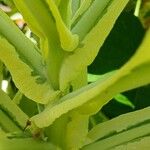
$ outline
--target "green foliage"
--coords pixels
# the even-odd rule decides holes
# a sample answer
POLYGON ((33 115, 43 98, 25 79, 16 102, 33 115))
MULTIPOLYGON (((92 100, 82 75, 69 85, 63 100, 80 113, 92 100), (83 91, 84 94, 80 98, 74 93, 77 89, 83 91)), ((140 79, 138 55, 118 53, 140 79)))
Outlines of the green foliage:
MULTIPOLYGON (((14 9, 19 11, 23 16, 27 25, 28 38, 1 9, 0 12, 0 80, 2 87, 0 90, 0 146, 2 150, 20 149, 25 150, 31 149, 36 150, 40 149, 51 150, 56 149, 69 150, 88 149, 86 150, 105 149, 130 149, 134 146, 138 148, 143 147, 148 145, 149 140, 149 116, 150 112, 149 103, 145 102, 149 96, 149 86, 144 86, 150 83, 150 50, 150 29, 145 32, 138 18, 133 15, 132 10, 129 14, 130 9, 126 9, 132 4, 127 0, 59 0, 13 0, 4 3, 8 5, 13 4, 14 9), (8 81, 7 91, 3 91, 3 80, 8 81), (140 110, 116 117, 121 114, 126 112, 133 111, 144 107, 145 109, 140 110), (142 105, 140 99, 144 101, 142 105), (115 118, 110 120, 108 118, 115 118), (34 43, 32 42, 34 37, 34 43)), ((134 0, 132 6, 136 4, 134 0)))

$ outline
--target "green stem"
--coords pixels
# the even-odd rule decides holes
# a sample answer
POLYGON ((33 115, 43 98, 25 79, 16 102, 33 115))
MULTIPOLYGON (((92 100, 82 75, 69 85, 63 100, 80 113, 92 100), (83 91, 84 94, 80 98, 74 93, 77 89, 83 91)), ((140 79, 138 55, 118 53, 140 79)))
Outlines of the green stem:
MULTIPOLYGON (((75 113, 77 112, 70 112, 64 115, 63 115, 55 121, 52 125, 47 128, 46 127, 45 133, 48 137, 49 141, 50 141, 56 145, 59 145, 62 149, 66 149, 70 143, 67 139, 71 140, 69 139, 72 139, 68 137, 74 136, 73 137, 73 138, 80 134, 76 134, 77 132, 81 132, 80 130, 81 126, 81 122, 80 118, 79 120, 76 118, 80 117, 80 114, 76 115, 75 113), (76 128, 76 129, 74 129, 74 124, 76 128), (75 133, 74 130, 76 131, 75 133), (74 121, 75 120, 77 121, 74 121), (73 132, 70 132, 71 131, 73 132)), ((71 83, 73 91, 78 89, 82 87, 82 86, 87 84, 87 69, 84 69, 78 77, 71 83)), ((83 116, 83 124, 88 121, 86 117, 84 118, 83 116)), ((78 141, 80 141, 82 140, 78 139, 81 137, 77 137, 78 141)), ((67 92, 73 92, 71 91, 67 90, 69 91, 67 92)), ((77 143, 79 146, 80 142, 79 142, 79 144, 77 143)), ((72 148, 74 145, 72 146, 71 144, 72 148)))
POLYGON ((68 115, 64 115, 57 120, 49 127, 45 129, 46 135, 47 137, 48 135, 48 140, 53 143, 53 144, 58 145, 63 149, 66 147, 65 144, 66 143, 65 140, 66 131, 66 127, 68 123, 68 115))

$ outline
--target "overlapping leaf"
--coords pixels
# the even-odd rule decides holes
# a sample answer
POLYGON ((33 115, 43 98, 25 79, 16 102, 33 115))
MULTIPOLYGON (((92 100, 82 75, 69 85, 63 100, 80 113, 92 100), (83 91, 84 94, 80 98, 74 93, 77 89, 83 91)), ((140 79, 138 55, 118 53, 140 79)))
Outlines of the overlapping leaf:
MULTIPOLYGON (((9 115, 12 119, 12 121, 13 119, 15 123, 16 121, 18 125, 23 129, 25 126, 28 119, 28 116, 22 111, 21 110, 7 95, 8 94, 4 93, 1 89, 0 92, 0 107, 2 111, 3 109, 6 113, 10 114, 9 115)), ((3 119, 1 118, 2 120, 1 121, 3 122, 3 119)), ((7 125, 10 126, 10 124, 7 125)))
POLYGON ((0 12, 0 24, 1 22, 0 31, 0 58, 2 62, 6 65, 10 72, 16 85, 20 90, 21 92, 31 99, 39 103, 48 103, 48 101, 54 99, 58 94, 58 92, 53 90, 50 83, 47 78, 44 65, 42 63, 42 58, 36 47, 30 40, 26 38, 23 34, 11 21, 8 16, 1 11, 0 12))
POLYGON ((54 0, 47 0, 48 5, 51 11, 53 16, 55 19, 57 30, 58 31, 61 44, 62 48, 67 51, 72 51, 77 47, 79 39, 78 36, 79 35, 73 34, 71 32, 64 23, 62 19, 58 9, 54 2, 52 1, 54 0))
POLYGON ((125 6, 127 4, 128 0, 122 0, 118 2, 117 0, 113 0, 106 3, 102 2, 103 6, 102 4, 101 10, 99 10, 99 6, 101 3, 101 1, 95 1, 95 3, 92 3, 95 7, 89 7, 92 9, 88 9, 87 13, 83 17, 76 25, 72 30, 72 32, 76 33, 79 35, 81 42, 80 40, 81 45, 76 49, 74 53, 68 55, 64 60, 61 68, 59 77, 60 79, 60 89, 63 91, 74 78, 80 73, 82 69, 87 67, 93 60, 96 56, 105 39, 114 25, 115 21, 125 6), (95 15, 95 12, 96 11, 95 22, 98 18, 99 19, 96 25, 91 23, 96 23, 94 22, 89 23, 89 19, 91 19, 87 17, 90 16, 91 18, 91 14, 95 15), (97 9, 96 10, 94 9, 97 5, 97 9))
POLYGON ((150 83, 150 77, 149 79, 150 72, 149 68, 150 64, 150 54, 149 56, 150 50, 149 52, 150 46, 149 42, 150 36, 150 32, 149 30, 144 39, 144 40, 137 52, 127 64, 126 64, 119 70, 113 74, 108 76, 102 80, 100 80, 85 87, 81 88, 81 89, 69 94, 61 99, 60 100, 60 101, 52 105, 48 106, 47 107, 41 114, 37 115, 30 119, 39 127, 49 126, 52 122, 63 114, 68 112, 69 111, 78 107, 81 107, 77 110, 79 111, 83 114, 90 114, 88 115, 95 113, 105 104, 115 95, 118 93, 131 89, 150 83))
POLYGON ((14 0, 16 6, 23 16, 25 20, 31 29, 40 39, 40 47, 43 58, 46 64, 46 68, 48 76, 49 79, 54 89, 59 89, 59 84, 58 77, 61 64, 62 60, 64 56, 64 53, 61 47, 59 36, 56 26, 55 21, 51 12, 47 5, 46 1, 38 0, 21 0, 23 1, 14 0))
MULTIPOLYGON (((141 137, 145 137, 149 135, 149 131, 148 129, 150 126, 150 120, 149 116, 150 112, 150 108, 148 106, 147 108, 120 116, 109 121, 107 121, 96 126, 88 133, 87 137, 86 146, 82 149, 85 150, 91 150, 96 149, 100 146, 102 150, 105 149, 113 148, 116 146, 120 145, 124 145, 124 149, 125 147, 125 145, 133 142, 137 140, 138 141, 140 141, 141 137), (134 117, 137 116, 139 117, 134 117)), ((136 146, 139 144, 137 143, 134 145, 136 146)))

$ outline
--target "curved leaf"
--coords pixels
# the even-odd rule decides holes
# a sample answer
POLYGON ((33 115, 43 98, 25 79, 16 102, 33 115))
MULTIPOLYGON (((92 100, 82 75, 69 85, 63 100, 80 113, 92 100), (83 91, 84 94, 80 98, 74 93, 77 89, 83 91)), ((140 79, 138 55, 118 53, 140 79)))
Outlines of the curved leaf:
POLYGON ((15 122, 11 120, 7 114, 8 113, 3 112, 0 108, 0 119, 1 117, 0 124, 0 128, 4 129, 3 130, 3 131, 8 132, 20 132, 21 130, 15 123, 15 122))
POLYGON ((72 13, 73 17, 74 15, 80 6, 80 0, 72 0, 72 13))
POLYGON ((64 60, 61 68, 59 77, 60 83, 60 89, 63 91, 74 78, 80 73, 82 69, 88 66, 93 61, 97 54, 105 39, 114 25, 115 21, 125 6, 127 4, 128 0, 123 0, 117 1, 119 0, 113 0, 112 2, 106 10, 105 9, 106 12, 101 18, 98 22, 85 37, 81 43, 81 46, 75 50, 76 51, 72 54, 69 54, 64 60))
POLYGON ((19 55, 25 62, 33 67, 36 71, 37 72, 42 76, 46 76, 44 70, 42 62, 42 58, 37 47, 28 39, 24 36, 24 35, 19 29, 10 19, 1 9, 0 11, 0 25, 1 23, 0 30, 0 36, 2 36, 6 38, 16 49, 16 50, 19 55))
POLYGON ((52 17, 47 8, 45 1, 39 0, 33 1, 35 0, 23 0, 19 1, 17 0, 13 0, 15 4, 18 9, 22 14, 24 18, 28 23, 28 25, 32 31, 36 34, 41 38, 45 38, 45 36, 51 33, 50 28, 53 25, 50 25, 55 23, 52 21, 52 17))
POLYGON ((145 123, 145 124, 149 122, 150 118, 149 116, 150 114, 150 107, 148 107, 141 110, 136 111, 125 114, 122 115, 113 119, 97 125, 91 130, 89 132, 87 136, 87 138, 85 144, 87 145, 105 137, 107 138, 106 136, 110 137, 116 134, 118 134, 124 131, 126 131, 135 126, 135 127, 139 125, 139 126, 145 123), (134 117, 134 116, 138 116, 139 117, 134 117), (104 129, 108 128, 107 129, 107 130, 104 129))
POLYGON ((16 6, 23 16, 25 20, 28 24, 31 29, 40 39, 40 46, 43 58, 45 62, 46 66, 45 66, 48 78, 54 89, 58 90, 59 89, 59 85, 58 76, 61 65, 61 63, 65 53, 61 47, 59 37, 56 26, 55 21, 50 11, 46 2, 47 1, 37 0, 25 0, 17 1, 19 0, 14 0, 16 6))
POLYGON ((58 91, 54 91, 52 87, 50 82, 48 81, 45 67, 43 63, 43 61, 38 49, 30 40, 26 38, 22 32, 13 23, 6 14, 1 11, 0 12, 0 24, 1 22, 0 31, 0 35, 3 37, 0 37, 0 49, 0 57, 1 61, 3 61, 11 73, 14 81, 16 85, 20 90, 23 94, 24 94, 29 98, 39 103, 47 103, 58 95, 58 91))
POLYGON ((43 80, 40 76, 34 73, 34 70, 21 59, 13 46, 5 39, 1 37, 0 38, 0 43, 2 43, 4 44, 0 44, 0 58, 7 67, 12 75, 13 80, 18 88, 19 88, 19 90, 32 100, 36 101, 36 102, 45 104, 49 102, 51 100, 55 99, 58 94, 58 91, 54 91, 48 82, 43 80))
POLYGON ((61 0, 61 1, 58 7, 59 11, 64 22, 66 26, 70 29, 71 23, 71 19, 72 15, 71 17, 72 13, 71 4, 72 0, 64 0, 66 1, 61 0))
POLYGON ((90 6, 93 1, 94 0, 84 0, 81 4, 79 8, 74 15, 71 22, 72 22, 73 25, 77 19, 82 16, 82 15, 90 6))
POLYGON ((76 34, 72 34, 71 32, 64 23, 62 19, 58 9, 56 5, 53 0, 46 0, 52 13, 54 18, 55 18, 57 30, 59 34, 59 36, 62 48, 67 51, 72 51, 77 47, 79 40, 78 36, 76 34))
MULTIPOLYGON (((58 118, 63 114, 67 113, 69 111, 82 105, 88 101, 90 101, 95 95, 100 93, 100 91, 99 91, 102 87, 103 86, 102 83, 105 83, 103 82, 111 77, 109 76, 106 77, 102 79, 104 80, 99 80, 99 82, 90 84, 90 85, 84 87, 79 90, 78 90, 67 95, 62 98, 56 103, 55 103, 52 105, 48 105, 45 109, 44 111, 39 114, 32 117, 31 120, 32 121, 39 127, 41 128, 45 126, 49 126, 51 124, 58 118)), ((87 110, 86 108, 85 110, 87 110)), ((95 108, 95 105, 94 106, 95 108)))
POLYGON ((81 16, 80 17, 75 23, 75 24, 72 25, 72 32, 79 35, 80 40, 81 42, 90 31, 99 21, 107 11, 108 6, 111 5, 111 4, 113 0, 106 0, 98 1, 100 0, 96 0, 92 2, 90 6, 85 13, 81 16))
POLYGON ((91 150, 96 149, 100 146, 102 150, 114 148, 116 146, 132 142, 138 140, 139 140, 143 137, 148 136, 150 133, 148 129, 150 126, 150 116, 149 118, 150 113, 150 109, 149 107, 142 110, 122 115, 116 118, 109 121, 107 121, 96 126, 89 132, 87 137, 88 137, 87 141, 86 146, 81 149, 86 150, 91 150), (137 116, 139 117, 134 117, 137 116))
MULTIPOLYGON (((0 108, 9 114, 9 118, 10 116, 15 123, 16 121, 18 125, 23 129, 25 126, 28 119, 29 119, 27 115, 8 97, 8 95, 1 90, 0 91, 0 108)), ((3 121, 2 117, 1 120, 2 121, 3 121)), ((11 125, 9 124, 8 124, 9 126, 11 125)))
POLYGON ((88 66, 88 72, 94 74, 103 74, 112 70, 114 70, 118 69, 129 60, 132 55, 133 55, 140 44, 144 36, 145 32, 145 31, 139 19, 132 14, 133 13, 128 13, 125 11, 124 10, 118 18, 113 28, 100 49, 96 57, 90 66, 88 66))
POLYGON ((144 136, 146 137, 142 137, 137 140, 137 139, 133 141, 127 142, 129 143, 124 144, 114 147, 111 149, 109 150, 129 150, 137 148, 135 149, 137 150, 146 149, 144 150, 148 149, 146 150, 150 149, 150 144, 149 146, 150 140, 150 136, 144 136))
POLYGON ((139 48, 137 52, 128 63, 124 65, 121 69, 114 73, 101 80, 96 81, 96 82, 82 88, 65 96, 58 102, 48 106, 47 107, 43 112, 31 118, 31 119, 39 128, 51 125, 55 119, 56 119, 62 115, 72 110, 73 109, 78 108, 78 110, 81 114, 85 114, 90 115, 95 113, 99 111, 103 105, 107 103, 114 96, 118 93, 144 85, 150 83, 150 77, 149 79, 150 73, 149 67, 150 65, 150 50, 149 52, 150 46, 149 40, 150 38, 150 30, 149 30, 143 42, 139 48))
POLYGON ((127 106, 130 106, 133 110, 135 107, 135 106, 125 95, 121 94, 116 94, 118 95, 114 96, 114 99, 118 102, 127 106))

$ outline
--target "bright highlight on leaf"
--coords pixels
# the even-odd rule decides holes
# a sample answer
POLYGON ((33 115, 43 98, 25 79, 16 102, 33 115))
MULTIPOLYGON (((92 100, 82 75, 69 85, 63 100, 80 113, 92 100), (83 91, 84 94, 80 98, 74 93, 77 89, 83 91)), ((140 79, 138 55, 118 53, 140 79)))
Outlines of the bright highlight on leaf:
POLYGON ((125 96, 122 94, 116 94, 118 95, 114 96, 114 99, 118 102, 125 105, 130 106, 133 110, 135 108, 134 104, 125 96))

